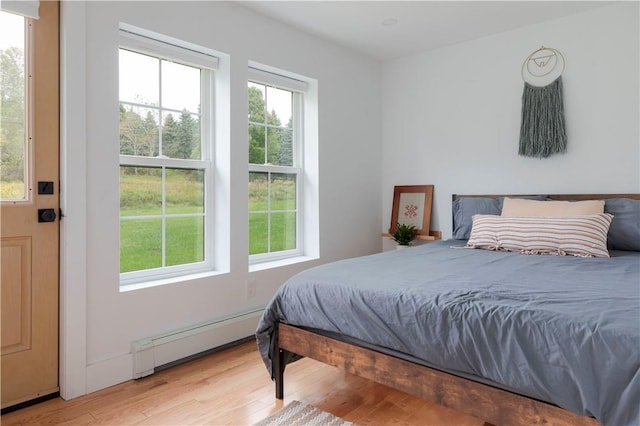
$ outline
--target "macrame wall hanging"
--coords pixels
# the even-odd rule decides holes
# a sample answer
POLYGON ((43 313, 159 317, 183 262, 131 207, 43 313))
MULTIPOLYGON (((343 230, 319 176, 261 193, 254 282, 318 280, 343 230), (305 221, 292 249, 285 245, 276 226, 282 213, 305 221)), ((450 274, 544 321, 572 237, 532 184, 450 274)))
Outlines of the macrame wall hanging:
POLYGON ((521 72, 524 83, 524 89, 522 99, 522 117, 519 144, 519 155, 531 157, 546 158, 553 154, 566 152, 567 139, 565 129, 562 88, 562 75, 565 65, 564 58, 558 50, 542 46, 527 57, 523 63, 521 72))

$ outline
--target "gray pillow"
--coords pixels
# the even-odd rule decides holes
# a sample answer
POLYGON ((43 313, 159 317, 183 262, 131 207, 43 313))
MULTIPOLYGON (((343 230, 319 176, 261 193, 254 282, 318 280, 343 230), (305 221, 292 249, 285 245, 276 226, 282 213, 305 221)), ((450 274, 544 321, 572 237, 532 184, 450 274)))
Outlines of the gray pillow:
POLYGON ((470 234, 472 226, 472 216, 476 214, 493 215, 500 215, 502 204, 502 199, 498 199, 481 197, 466 197, 453 200, 453 231, 452 239, 467 240, 470 234))
POLYGON ((607 244, 609 249, 614 250, 640 251, 640 200, 625 198, 614 198, 612 199, 606 199, 604 211, 613 215, 609 230, 607 244))
MULTIPOLYGON (((472 216, 476 214, 493 215, 501 215, 504 197, 495 198, 481 197, 463 197, 454 200, 452 205, 453 215, 453 227, 452 238, 459 240, 468 240, 469 238, 472 226, 472 216)), ((522 198, 542 201, 547 199, 547 195, 533 195, 531 196, 510 196, 510 198, 522 198)))

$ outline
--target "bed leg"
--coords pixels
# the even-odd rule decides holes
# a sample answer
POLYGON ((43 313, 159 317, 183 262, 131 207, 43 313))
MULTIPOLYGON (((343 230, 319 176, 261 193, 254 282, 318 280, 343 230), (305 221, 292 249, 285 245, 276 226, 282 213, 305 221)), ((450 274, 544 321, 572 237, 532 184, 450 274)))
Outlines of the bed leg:
POLYGON ((285 355, 283 349, 277 348, 276 350, 274 362, 272 366, 274 371, 276 398, 282 400, 284 392, 284 382, 283 384, 284 377, 285 361, 284 363, 285 355))

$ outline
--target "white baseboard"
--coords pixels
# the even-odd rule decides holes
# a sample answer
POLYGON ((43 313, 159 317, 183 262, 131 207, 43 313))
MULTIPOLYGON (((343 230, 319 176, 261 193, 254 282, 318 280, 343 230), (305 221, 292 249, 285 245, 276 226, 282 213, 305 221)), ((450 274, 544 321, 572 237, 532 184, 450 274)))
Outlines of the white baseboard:
POLYGON ((133 378, 132 369, 132 354, 126 354, 88 365, 86 371, 87 383, 86 390, 88 394, 117 384, 125 382, 133 378))
POLYGON ((260 309, 228 318, 214 321, 132 342, 132 352, 127 354, 91 364, 87 366, 87 394, 96 391, 133 379, 140 378, 151 374, 159 367, 224 345, 254 335, 258 321, 264 309, 260 309))
POLYGON ((157 367, 218 347, 254 334, 263 309, 259 309, 229 318, 209 322, 132 342, 133 368, 133 378, 139 378, 152 374, 157 367))

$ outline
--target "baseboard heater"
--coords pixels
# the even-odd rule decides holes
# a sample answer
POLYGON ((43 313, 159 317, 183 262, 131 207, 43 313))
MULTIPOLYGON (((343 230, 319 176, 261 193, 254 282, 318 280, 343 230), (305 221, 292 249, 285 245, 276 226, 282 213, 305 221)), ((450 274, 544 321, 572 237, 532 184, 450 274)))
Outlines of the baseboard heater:
POLYGON ((132 342, 133 372, 133 378, 137 379, 153 374, 155 370, 164 365, 169 364, 241 339, 254 334, 263 309, 259 309, 231 317, 196 325, 191 327, 132 342))

